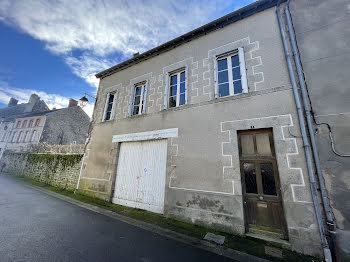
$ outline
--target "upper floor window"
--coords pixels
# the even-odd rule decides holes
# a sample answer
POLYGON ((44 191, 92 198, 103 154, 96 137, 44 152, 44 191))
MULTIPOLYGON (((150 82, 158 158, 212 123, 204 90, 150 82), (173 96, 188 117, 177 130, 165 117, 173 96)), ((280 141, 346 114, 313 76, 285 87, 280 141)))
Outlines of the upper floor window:
POLYGON ((39 126, 40 120, 41 119, 36 119, 35 126, 39 126))
POLYGON ((132 111, 132 115, 139 115, 143 113, 144 113, 145 100, 146 90, 146 83, 142 83, 144 84, 139 84, 135 85, 134 96, 132 111))
POLYGON ((103 121, 105 121, 109 120, 114 119, 115 115, 116 107, 116 103, 117 97, 116 92, 112 92, 114 93, 108 93, 106 100, 105 108, 103 117, 103 121))
POLYGON ((169 98, 169 102, 168 106, 169 108, 173 107, 177 107, 185 104, 186 102, 186 76, 185 71, 180 71, 180 72, 170 75, 170 83, 169 98))
POLYGON ((34 120, 32 118, 29 123, 28 127, 33 127, 34 120))
POLYGON ((231 52, 225 55, 218 56, 217 61, 217 82, 216 97, 221 97, 230 96, 234 95, 248 92, 246 73, 243 48, 239 48, 237 51, 231 52))
POLYGON ((21 121, 18 121, 16 127, 16 128, 20 128, 21 121))
POLYGON ((27 120, 24 120, 22 126, 22 128, 26 128, 27 122, 27 120))

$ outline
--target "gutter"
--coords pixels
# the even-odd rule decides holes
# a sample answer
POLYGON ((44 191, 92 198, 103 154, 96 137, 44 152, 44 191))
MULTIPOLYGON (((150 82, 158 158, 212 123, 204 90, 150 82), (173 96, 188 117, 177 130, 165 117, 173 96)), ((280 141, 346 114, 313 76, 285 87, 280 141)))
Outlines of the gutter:
POLYGON ((306 159, 311 192, 313 202, 321 240, 323 251, 324 257, 326 262, 331 262, 332 258, 331 254, 325 233, 325 230, 323 222, 322 215, 321 206, 319 202, 318 195, 314 173, 310 151, 310 147, 306 131, 304 117, 298 91, 297 83, 295 78, 292 64, 289 50, 284 29, 280 12, 278 4, 276 9, 276 13, 279 26, 284 49, 285 56, 288 68, 290 78, 292 86, 298 115, 299 124, 301 131, 304 149, 306 159))

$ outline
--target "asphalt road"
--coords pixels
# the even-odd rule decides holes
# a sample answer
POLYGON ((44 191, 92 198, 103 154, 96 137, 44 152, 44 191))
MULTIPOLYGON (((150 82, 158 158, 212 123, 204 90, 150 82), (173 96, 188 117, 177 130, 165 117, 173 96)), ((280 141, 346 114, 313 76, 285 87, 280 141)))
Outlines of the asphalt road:
POLYGON ((155 261, 178 261, 182 262, 189 261, 233 261, 227 258, 170 239, 80 207, 51 196, 27 186, 21 182, 0 174, 0 261, 23 261, 27 262, 52 261, 138 261, 146 262, 155 261))

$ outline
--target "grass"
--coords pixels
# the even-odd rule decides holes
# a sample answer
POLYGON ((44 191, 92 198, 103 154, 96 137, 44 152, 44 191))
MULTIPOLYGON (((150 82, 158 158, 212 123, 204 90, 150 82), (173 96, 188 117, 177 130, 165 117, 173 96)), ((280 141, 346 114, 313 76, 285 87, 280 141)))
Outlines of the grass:
POLYGON ((243 237, 221 232, 201 226, 182 221, 176 220, 171 218, 167 218, 161 215, 138 209, 131 208, 115 204, 96 198, 76 193, 76 194, 72 191, 56 187, 22 176, 12 175, 12 177, 35 186, 37 186, 69 197, 80 201, 86 203, 106 209, 110 210, 121 215, 129 217, 180 233, 201 239, 203 239, 206 233, 209 232, 225 236, 225 242, 223 245, 229 248, 273 261, 302 261, 306 262, 310 261, 322 261, 321 259, 300 254, 287 249, 283 249, 280 245, 253 238, 249 237, 243 237), (283 259, 276 258, 265 254, 265 246, 270 246, 280 248, 282 249, 283 259))

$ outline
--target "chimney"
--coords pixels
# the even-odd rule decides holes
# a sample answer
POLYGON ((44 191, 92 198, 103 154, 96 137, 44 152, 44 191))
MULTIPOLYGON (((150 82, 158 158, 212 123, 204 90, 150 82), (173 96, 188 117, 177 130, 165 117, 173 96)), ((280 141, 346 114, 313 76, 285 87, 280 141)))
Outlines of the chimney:
POLYGON ((34 94, 31 94, 31 95, 28 102, 29 104, 34 105, 38 100, 39 102, 40 98, 37 94, 32 93, 34 94))
POLYGON ((73 107, 78 105, 78 101, 74 99, 70 98, 69 101, 68 107, 73 107))
POLYGON ((8 107, 16 106, 18 102, 18 100, 14 98, 11 97, 8 104, 8 107))
POLYGON ((133 57, 135 57, 139 55, 141 53, 137 52, 133 54, 133 57))

